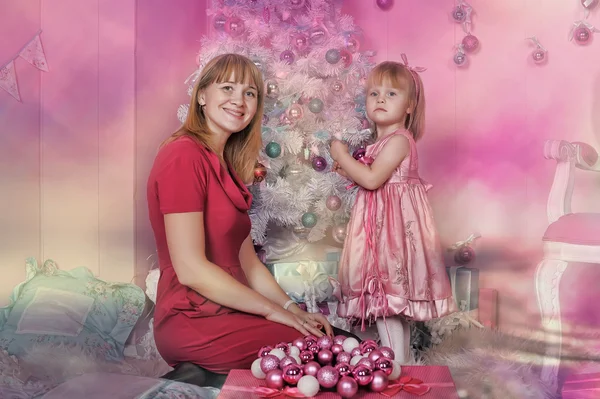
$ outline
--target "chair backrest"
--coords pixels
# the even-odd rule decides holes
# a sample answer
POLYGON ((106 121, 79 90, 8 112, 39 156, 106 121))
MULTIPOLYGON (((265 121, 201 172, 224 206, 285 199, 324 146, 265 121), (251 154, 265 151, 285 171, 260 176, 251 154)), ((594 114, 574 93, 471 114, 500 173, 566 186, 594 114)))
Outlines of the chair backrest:
POLYGON ((562 216, 571 212, 571 200, 573 191, 574 173, 575 168, 600 172, 600 162, 598 162, 598 153, 593 147, 587 144, 579 142, 574 142, 570 143, 562 140, 547 140, 544 146, 544 155, 546 159, 555 159, 557 162, 557 166, 547 205, 547 212, 549 223, 552 223, 562 216))

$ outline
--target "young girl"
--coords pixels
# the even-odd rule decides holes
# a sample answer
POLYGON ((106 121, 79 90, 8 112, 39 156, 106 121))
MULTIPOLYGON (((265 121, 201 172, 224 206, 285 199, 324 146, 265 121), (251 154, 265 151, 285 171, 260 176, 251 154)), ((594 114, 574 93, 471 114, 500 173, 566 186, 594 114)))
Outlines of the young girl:
POLYGON ((425 101, 422 82, 417 72, 425 69, 409 67, 405 55, 401 55, 405 63, 382 62, 372 70, 367 82, 366 113, 375 126, 375 143, 368 146, 364 157, 357 161, 349 154, 347 145, 337 140, 331 143, 331 155, 336 163, 334 168, 341 174, 351 179, 360 187, 347 229, 347 235, 340 263, 339 276, 342 297, 338 309, 339 316, 362 320, 362 324, 375 320, 382 345, 392 347, 400 364, 409 361, 410 330, 407 319, 423 321, 443 316, 456 311, 443 261, 439 240, 426 192, 430 187, 419 178, 417 165, 418 160, 415 142, 423 136, 425 101))

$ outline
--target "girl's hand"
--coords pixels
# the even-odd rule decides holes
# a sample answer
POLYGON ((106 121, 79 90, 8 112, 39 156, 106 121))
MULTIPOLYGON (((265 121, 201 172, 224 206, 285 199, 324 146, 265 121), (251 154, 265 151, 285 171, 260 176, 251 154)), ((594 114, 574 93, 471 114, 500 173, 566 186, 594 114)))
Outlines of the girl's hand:
POLYGON ((348 152, 348 144, 339 140, 335 139, 333 139, 330 146, 330 154, 334 161, 337 161, 343 154, 347 154, 348 152))
POLYGON ((333 167, 333 171, 346 178, 349 178, 346 172, 341 167, 337 161, 334 161, 333 167))

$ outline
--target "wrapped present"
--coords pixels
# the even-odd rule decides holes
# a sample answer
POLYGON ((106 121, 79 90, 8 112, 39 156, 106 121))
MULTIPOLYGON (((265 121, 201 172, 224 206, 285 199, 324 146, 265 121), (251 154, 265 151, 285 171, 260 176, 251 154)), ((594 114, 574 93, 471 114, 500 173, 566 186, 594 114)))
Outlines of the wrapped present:
POLYGON ((278 283, 282 288, 290 297, 298 302, 305 302, 309 299, 314 299, 317 303, 332 300, 333 288, 328 277, 337 277, 338 267, 338 262, 334 261, 300 261, 296 262, 279 263, 267 264, 267 267, 278 283))
MULTIPOLYGON (((417 397, 430 398, 459 399, 457 392, 448 367, 444 366, 402 366, 402 375, 398 380, 394 381, 381 393, 369 392, 367 387, 360 388, 360 399, 390 398, 413 399, 417 397)), ((264 380, 260 380, 253 377, 250 370, 232 370, 229 374, 217 399, 248 399, 271 398, 300 398, 305 397, 294 387, 286 387, 281 390, 267 388, 264 380)), ((340 395, 331 391, 322 391, 313 397, 320 399, 339 399, 340 395)))
POLYGON ((498 293, 497 290, 491 289, 479 289, 479 304, 478 319, 485 327, 492 328, 496 328, 497 326, 498 293))
POLYGON ((477 269, 460 266, 453 266, 446 269, 449 276, 452 288, 452 293, 458 308, 462 311, 470 311, 478 308, 479 304, 479 270, 477 269))
POLYGON ((586 374, 576 374, 568 376, 565 380, 562 389, 562 399, 593 399, 600 398, 600 373, 588 373, 586 374))

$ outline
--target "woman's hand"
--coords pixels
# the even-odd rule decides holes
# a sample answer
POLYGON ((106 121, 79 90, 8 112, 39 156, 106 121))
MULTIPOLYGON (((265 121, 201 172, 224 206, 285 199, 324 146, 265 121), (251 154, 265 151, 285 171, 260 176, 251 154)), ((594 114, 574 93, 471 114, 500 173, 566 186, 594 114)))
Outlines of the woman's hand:
MULTIPOLYGON (((281 309, 268 314, 265 318, 270 321, 285 325, 293 328, 300 332, 303 336, 309 335, 313 335, 318 338, 324 335, 316 326, 319 324, 323 325, 325 324, 314 320, 319 320, 308 317, 304 317, 295 314, 290 311, 281 309)), ((325 322, 328 327, 331 335, 333 330, 325 318, 325 322)), ((310 315, 312 315, 302 311, 298 309, 302 312, 310 315)))
MULTIPOLYGON (((327 335, 333 338, 333 330, 330 324, 325 316, 321 313, 309 313, 303 310, 296 304, 292 304, 289 309, 294 314, 304 322, 312 326, 320 331, 324 328, 327 335)), ((319 335, 315 335, 318 337, 324 335, 323 334, 319 335)))
POLYGON ((347 154, 348 152, 348 144, 339 140, 335 139, 333 139, 330 146, 330 154, 332 158, 334 161, 338 161, 343 154, 347 154))

